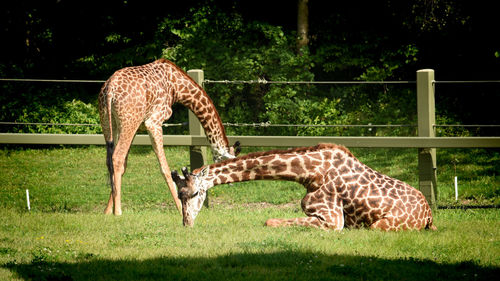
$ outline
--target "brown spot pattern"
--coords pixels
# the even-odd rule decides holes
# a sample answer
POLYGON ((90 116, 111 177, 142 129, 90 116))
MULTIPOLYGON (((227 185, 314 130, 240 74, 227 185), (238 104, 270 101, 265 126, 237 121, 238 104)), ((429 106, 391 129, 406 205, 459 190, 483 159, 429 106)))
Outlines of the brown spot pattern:
MULTIPOLYGON (((367 227, 385 230, 397 230, 433 228, 432 212, 422 193, 405 183, 377 172, 363 164, 345 147, 333 144, 321 144, 311 147, 305 147, 286 150, 275 150, 264 152, 251 153, 244 156, 208 166, 209 175, 213 169, 224 167, 232 167, 228 169, 223 169, 224 179, 231 181, 242 181, 260 179, 271 179, 296 181, 306 186, 307 192, 301 203, 302 208, 307 217, 290 219, 268 219, 269 226, 279 226, 298 225, 318 227, 326 229, 334 229, 367 227)), ((217 184, 217 175, 210 175, 209 179, 213 179, 212 186, 217 184)), ((195 175, 201 170, 194 170, 195 175)))
POLYGON ((127 154, 132 141, 139 127, 144 124, 150 135, 154 150, 160 163, 160 168, 176 202, 178 208, 181 208, 170 173, 170 170, 163 151, 162 123, 169 119, 172 114, 171 108, 174 103, 179 102, 189 108, 201 121, 211 145, 221 151, 230 151, 225 131, 220 118, 210 98, 203 89, 182 70, 173 63, 165 59, 161 59, 148 64, 124 68, 117 71, 105 82, 99 94, 99 113, 103 132, 108 148, 108 170, 110 171, 111 193, 105 213, 109 213, 113 210, 116 215, 121 215, 121 179, 125 170, 127 154), (114 137, 118 137, 115 141, 114 137))

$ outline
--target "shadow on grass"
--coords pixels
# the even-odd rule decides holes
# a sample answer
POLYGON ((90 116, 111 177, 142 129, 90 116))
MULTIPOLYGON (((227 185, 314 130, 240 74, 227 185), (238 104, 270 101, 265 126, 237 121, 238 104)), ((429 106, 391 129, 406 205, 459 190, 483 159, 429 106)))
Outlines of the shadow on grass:
POLYGON ((471 262, 467 262, 456 264, 444 264, 426 260, 407 259, 393 260, 374 257, 369 257, 342 255, 323 255, 315 253, 288 251, 281 251, 272 253, 258 254, 246 253, 225 255, 213 258, 183 257, 161 257, 152 259, 138 260, 133 259, 113 260, 97 258, 89 254, 73 262, 51 262, 34 260, 30 263, 9 263, 1 266, 11 271, 20 278, 27 280, 495 280, 500 274, 500 267, 483 267, 471 262))

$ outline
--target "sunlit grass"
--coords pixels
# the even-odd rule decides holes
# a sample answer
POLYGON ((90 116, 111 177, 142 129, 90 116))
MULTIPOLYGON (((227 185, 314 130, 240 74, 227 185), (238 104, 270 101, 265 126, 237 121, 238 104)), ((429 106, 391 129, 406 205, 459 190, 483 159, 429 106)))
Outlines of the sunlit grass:
MULTIPOLYGON (((210 279, 195 272, 206 271, 214 278, 227 277, 228 271, 235 279, 250 279, 244 274, 253 274, 256 279, 262 279, 265 274, 270 274, 271 279, 282 279, 286 276, 308 281, 310 272, 316 272, 318 280, 353 271, 346 280, 358 280, 367 267, 372 271, 384 270, 383 274, 375 275, 383 279, 403 276, 401 271, 420 272, 428 278, 450 280, 464 274, 481 279, 492 278, 500 269, 500 219, 498 210, 439 210, 436 214, 437 231, 404 232, 392 233, 359 229, 336 232, 305 228, 265 228, 262 223, 268 218, 304 216, 296 207, 280 208, 276 207, 256 208, 216 206, 208 209, 203 209, 193 229, 182 227, 180 216, 174 211, 163 211, 151 210, 129 213, 120 217, 83 213, 19 213, 12 210, 0 209, 3 220, 0 224, 0 279, 8 279, 18 274, 23 278, 31 276, 44 276, 54 278, 56 273, 71 276, 76 280, 92 279, 85 270, 97 271, 103 279, 124 279, 131 280, 157 277, 162 274, 180 274, 179 277, 188 278, 190 273, 204 280, 210 279), (120 270, 105 270, 105 263, 120 270)), ((410 280, 423 280, 422 275, 404 277, 410 280)))
MULTIPOLYGON (((33 211, 76 212, 100 211, 108 197, 109 193, 104 147, 83 147, 32 149, 0 149, 0 206, 21 210, 25 208, 25 190, 29 188, 33 211)), ((494 150, 462 149, 438 149, 438 203, 445 204, 454 203, 454 186, 455 166, 452 159, 459 159, 456 167, 459 191, 459 202, 486 204, 500 204, 500 153, 494 150)), ((131 149, 126 173, 123 180, 123 206, 128 209, 169 208, 174 205, 165 183, 160 173, 157 159, 150 146, 136 146, 131 149)), ((293 182, 267 181, 255 181, 230 185, 218 186, 210 190, 209 196, 231 203, 265 202, 280 204, 299 201, 305 194, 303 187, 293 182)), ((364 163, 381 172, 404 181, 418 188, 417 149, 372 149, 352 148, 352 152, 364 163)), ((189 165, 189 153, 187 147, 165 147, 165 153, 172 171, 189 165)), ((270 148, 243 148, 245 153, 270 148)))
MULTIPOLYGON (((0 280, 21 279, 60 279, 81 280, 194 279, 205 280, 234 279, 257 280, 272 279, 323 280, 327 279, 354 280, 366 279, 395 280, 399 279, 422 280, 493 279, 500 271, 500 210, 435 210, 436 231, 387 233, 362 229, 329 232, 306 228, 267 228, 262 226, 267 218, 288 218, 304 216, 299 203, 305 192, 302 186, 289 182, 260 181, 218 186, 210 191, 211 207, 202 209, 193 228, 184 228, 160 172, 156 158, 150 147, 133 147, 123 182, 123 217, 106 216, 101 213, 109 196, 104 147, 90 147, 0 149, 0 280), (32 211, 26 209, 26 188, 30 191, 32 211)), ((453 157, 462 157, 456 170, 459 175, 460 199, 489 204, 499 201, 498 152, 472 150, 438 150, 438 166, 439 202, 449 203, 454 201, 454 192, 449 179, 454 176, 454 169, 449 160, 453 157)), ((351 149, 359 159, 373 168, 417 186, 416 149, 351 149)), ((166 147, 166 155, 172 169, 179 169, 189 163, 187 148, 166 147)), ((244 152, 263 149, 245 147, 244 152)))

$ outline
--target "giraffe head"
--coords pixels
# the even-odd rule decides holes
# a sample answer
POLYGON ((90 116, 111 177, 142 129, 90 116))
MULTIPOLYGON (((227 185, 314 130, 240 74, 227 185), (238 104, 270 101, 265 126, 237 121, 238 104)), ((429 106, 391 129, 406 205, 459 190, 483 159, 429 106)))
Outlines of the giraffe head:
POLYGON ((231 159, 236 157, 241 151, 240 142, 236 141, 233 146, 229 147, 230 148, 225 148, 213 146, 212 151, 213 149, 213 158, 214 162, 220 162, 227 159, 231 159))
POLYGON ((178 188, 178 196, 182 204, 183 226, 193 226, 196 217, 201 209, 206 198, 208 188, 210 187, 209 182, 205 180, 208 169, 207 167, 203 168, 198 174, 189 173, 186 167, 182 168, 183 177, 180 176, 176 170, 172 171, 171 175, 178 188))

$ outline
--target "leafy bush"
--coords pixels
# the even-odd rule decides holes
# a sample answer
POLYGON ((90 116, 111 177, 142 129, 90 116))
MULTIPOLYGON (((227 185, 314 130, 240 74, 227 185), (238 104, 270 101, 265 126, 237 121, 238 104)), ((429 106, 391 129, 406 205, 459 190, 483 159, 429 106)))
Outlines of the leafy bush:
MULTIPOLYGON (((2 93, 0 96, 0 121, 8 122, 31 123, 72 124, 100 124, 97 106, 97 94, 99 90, 100 84, 86 83, 84 85, 72 83, 40 83, 18 82, 7 82, 1 84, 2 93)), ((100 126, 66 126, 44 125, 4 125, 0 127, 1 132, 22 133, 66 133, 75 134, 79 133, 83 134, 98 133, 102 132, 100 126)))
MULTIPOLYGON (((356 43, 353 51, 348 43, 339 43, 332 37, 332 44, 315 50, 315 54, 311 54, 307 49, 298 54, 296 50, 296 35, 286 34, 281 27, 257 22, 245 22, 240 15, 207 7, 191 10, 192 16, 178 20, 166 19, 160 25, 157 38, 170 38, 174 35, 176 39, 168 42, 167 46, 163 51, 163 55, 185 69, 203 69, 207 80, 307 81, 315 80, 314 70, 324 76, 341 69, 351 69, 349 73, 357 73, 358 80, 386 80, 392 78, 401 68, 414 62, 418 51, 414 45, 401 46, 393 50, 377 50, 378 44, 368 44, 356 43)), ((343 86, 332 86, 328 88, 313 85, 259 84, 205 84, 207 91, 212 98, 224 122, 237 123, 303 124, 316 125, 363 124, 416 124, 416 99, 414 91, 377 85, 343 86)), ((415 135, 415 130, 411 128, 386 129, 374 128, 316 127, 268 127, 264 128, 242 127, 227 127, 228 134, 319 135, 415 135)))
MULTIPOLYGON (((385 85, 350 85, 270 84, 265 81, 361 80, 359 81, 413 79, 405 76, 414 70, 419 51, 415 44, 403 41, 394 41, 377 33, 361 32, 356 34, 338 30, 322 30, 314 35, 310 49, 296 50, 296 35, 292 32, 286 32, 282 27, 260 22, 248 22, 235 10, 223 11, 212 4, 205 7, 192 8, 188 16, 181 18, 168 17, 159 23, 154 40, 148 40, 138 43, 125 34, 113 32, 105 36, 106 46, 112 46, 113 52, 105 55, 93 54, 76 60, 78 65, 86 65, 92 75, 103 75, 124 66, 149 62, 155 58, 163 45, 162 55, 185 69, 203 69, 207 80, 255 80, 263 82, 254 84, 204 84, 224 122, 235 123, 292 124, 318 125, 314 127, 226 127, 229 135, 355 135, 393 136, 416 135, 415 127, 382 128, 378 127, 342 127, 338 125, 383 124, 417 124, 415 86, 385 85)), ((80 94, 58 85, 49 89, 41 89, 36 85, 23 86, 20 90, 4 83, 1 99, 0 121, 63 123, 99 123, 95 106, 97 94, 96 88, 80 94)), ((19 132, 72 133, 95 133, 100 131, 99 127, 42 126, 16 127, 7 130, 19 132)), ((187 122, 187 116, 183 107, 176 105, 170 123, 187 122)), ((438 135, 449 135, 454 133, 467 134, 469 130, 459 130, 452 128, 438 128, 438 135)), ((175 134, 187 132, 185 127, 171 127, 164 133, 175 134)), ((456 118, 438 111, 438 116, 451 125, 456 118)), ((446 107, 437 105, 438 110, 446 107)))
MULTIPOLYGON (((23 109, 21 114, 16 121, 23 123, 39 123, 62 124, 99 124, 100 122, 97 108, 91 104, 87 104, 79 100, 72 100, 49 106, 45 106, 41 104, 37 104, 23 109)), ((64 126, 48 125, 30 125, 17 128, 13 131, 27 133, 46 133, 61 134, 65 133, 74 134, 84 134, 101 133, 101 129, 99 125, 82 125, 78 126, 68 125, 64 126)))
MULTIPOLYGON (((160 27, 160 33, 165 33, 167 38, 173 33, 179 38, 164 50, 164 56, 186 69, 202 68, 205 72, 205 78, 211 80, 243 80, 280 81, 313 80, 311 69, 313 65, 309 53, 299 55, 295 53, 295 39, 293 35, 285 33, 281 27, 257 22, 245 23, 238 14, 229 14, 207 7, 193 9, 191 18, 179 20, 166 19, 160 27)), ((303 105, 307 103, 316 103, 321 100, 312 96, 301 86, 270 85, 263 83, 247 85, 232 85, 208 84, 207 89, 224 121, 234 123, 259 123, 263 122, 280 123, 302 123, 309 112, 303 105)), ((255 128, 230 127, 227 131, 231 134, 259 134, 255 128)))

